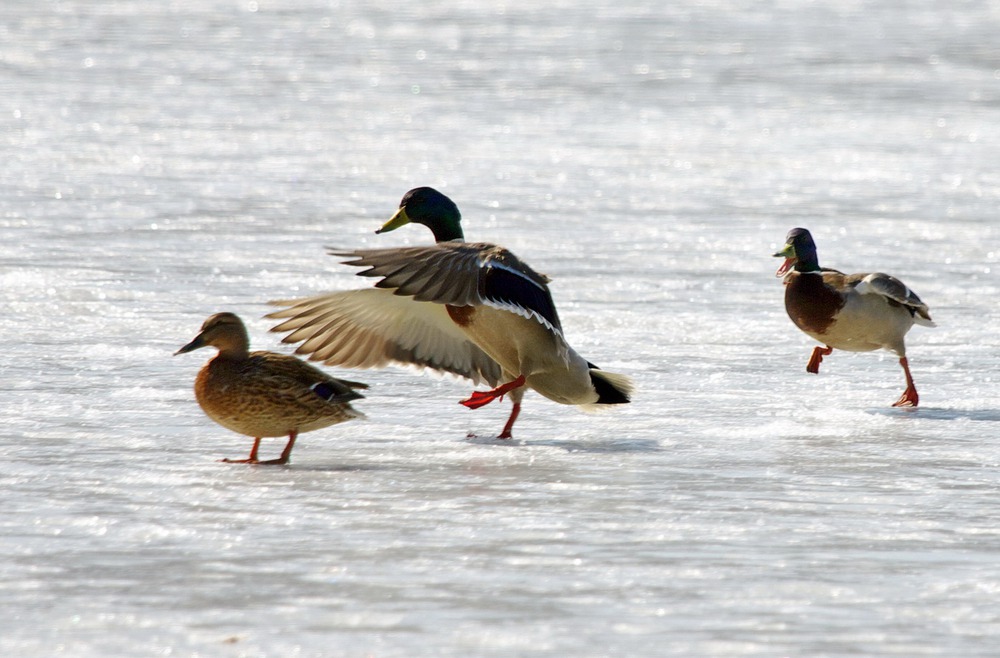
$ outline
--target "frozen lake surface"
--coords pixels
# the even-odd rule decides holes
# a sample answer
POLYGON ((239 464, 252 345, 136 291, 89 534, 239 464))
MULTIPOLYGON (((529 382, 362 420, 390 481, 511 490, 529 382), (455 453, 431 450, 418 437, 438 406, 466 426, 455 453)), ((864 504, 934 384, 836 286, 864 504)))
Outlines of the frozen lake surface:
MULTIPOLYGON (((870 656, 996 656, 1000 643, 1000 333, 997 329, 1000 175, 1000 10, 986 2, 640 2, 356 2, 11 0, 0 7, 0 271, 4 429, 0 537, 0 654, 12 656, 870 656), (395 370, 338 373, 372 384, 360 408, 370 419, 304 434, 288 467, 244 467, 216 461, 247 454, 251 441, 210 423, 193 401, 192 382, 209 351, 172 357, 213 311, 232 310, 245 318, 257 349, 284 349, 264 318, 267 300, 370 285, 322 249, 429 242, 421 226, 375 237, 407 188, 438 186, 461 206, 469 239, 501 242, 551 278, 569 342, 593 363, 633 377, 639 389, 630 406, 591 416, 528 393, 512 443, 489 439, 507 418, 507 402, 471 412, 456 403, 473 389, 468 383, 395 370), (923 405, 917 410, 890 409, 905 383, 893 355, 833 353, 817 377, 804 372, 812 344, 785 316, 774 252, 794 225, 812 230, 824 265, 849 271, 884 270, 904 279, 929 304, 939 327, 909 332, 909 357, 923 405)), ((283 440, 269 439, 262 452, 277 453, 283 440)))

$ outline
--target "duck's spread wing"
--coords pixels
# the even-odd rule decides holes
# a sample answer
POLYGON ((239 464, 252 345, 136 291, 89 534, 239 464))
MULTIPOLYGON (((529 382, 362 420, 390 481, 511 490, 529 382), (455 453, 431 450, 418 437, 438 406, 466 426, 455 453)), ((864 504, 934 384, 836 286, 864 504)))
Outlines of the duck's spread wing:
POLYGON ((890 275, 876 272, 878 273, 854 274, 847 279, 854 287, 856 291, 862 294, 877 294, 910 309, 915 318, 926 320, 920 324, 934 326, 929 313, 929 308, 919 297, 900 280, 890 275))
POLYGON ((271 329, 276 332, 291 332, 282 341, 286 343, 301 343, 295 353, 309 355, 309 359, 348 368, 377 368, 392 364, 424 367, 465 377, 479 383, 498 384, 502 375, 499 365, 465 337, 449 316, 444 305, 393 294, 390 290, 376 288, 336 292, 295 300, 276 301, 271 304, 286 307, 266 317, 285 320, 271 329))
POLYGON ((381 278, 376 287, 394 290, 397 295, 409 296, 416 300, 456 306, 488 305, 534 319, 557 333, 561 333, 561 325, 547 285, 549 279, 537 272, 505 248, 485 243, 444 242, 429 246, 350 251, 330 250, 332 255, 350 258, 345 264, 368 268, 358 274, 381 278))

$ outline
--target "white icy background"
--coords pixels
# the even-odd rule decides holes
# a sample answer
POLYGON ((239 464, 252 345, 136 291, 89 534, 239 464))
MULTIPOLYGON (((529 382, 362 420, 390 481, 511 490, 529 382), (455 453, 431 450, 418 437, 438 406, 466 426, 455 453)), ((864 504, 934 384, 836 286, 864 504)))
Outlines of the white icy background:
POLYGON ((20 656, 878 655, 989 656, 1000 646, 1000 422, 997 244, 1000 189, 1000 11, 982 2, 699 2, 391 2, 141 2, 13 1, 0 8, 0 236, 3 510, 0 520, 0 652, 20 656), (588 359, 637 381, 634 405, 591 416, 529 394, 512 443, 489 440, 506 418, 508 403, 470 412, 456 403, 473 389, 466 383, 395 370, 343 373, 373 385, 360 407, 371 419, 303 435, 288 468, 249 468, 215 461, 245 455, 251 442, 207 421, 192 398, 191 381, 211 352, 171 357, 211 312, 231 309, 246 319, 256 348, 283 349, 262 316, 270 299, 371 284, 323 253, 323 247, 422 243, 431 238, 420 226, 374 237, 408 187, 436 185, 460 203, 469 239, 501 242, 548 274, 569 340, 588 359), (939 328, 914 327, 907 342, 923 406, 915 412, 889 409, 904 385, 892 355, 834 353, 816 377, 803 370, 813 345, 785 316, 773 252, 794 225, 812 229, 824 264, 850 271, 885 270, 904 279, 929 303, 939 328))

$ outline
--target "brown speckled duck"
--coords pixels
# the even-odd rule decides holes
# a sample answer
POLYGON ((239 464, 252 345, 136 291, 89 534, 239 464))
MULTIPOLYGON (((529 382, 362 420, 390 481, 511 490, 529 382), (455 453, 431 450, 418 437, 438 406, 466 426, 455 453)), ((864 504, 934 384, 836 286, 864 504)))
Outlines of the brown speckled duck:
POLYGON ((850 351, 871 351, 882 348, 895 353, 904 372, 907 388, 893 406, 900 407, 917 407, 919 399, 908 365, 904 337, 914 323, 934 327, 926 304, 900 280, 883 273, 848 274, 819 266, 815 242, 807 229, 795 228, 788 233, 785 247, 773 256, 786 258, 775 274, 785 279, 785 304, 788 315, 802 331, 825 345, 814 349, 807 367, 808 372, 817 374, 823 358, 835 349, 850 351))
POLYGON ((234 314, 225 312, 213 315, 204 322, 198 335, 174 354, 179 354, 210 346, 218 348, 218 354, 201 369, 196 378, 194 388, 197 401, 208 417, 229 430, 255 438, 248 459, 223 459, 224 463, 287 464, 298 433, 319 429, 364 416, 350 406, 349 402, 364 397, 353 389, 367 389, 365 384, 335 379, 297 358, 268 351, 249 352, 249 338, 243 322, 234 314), (275 437, 288 436, 288 441, 279 458, 263 461, 258 460, 258 451, 262 437, 275 437))
POLYGON ((627 377, 602 371, 574 351, 565 340, 546 277, 538 273, 505 248, 489 243, 465 243, 457 206, 452 200, 430 187, 421 187, 406 192, 395 215, 377 232, 390 231, 410 223, 423 224, 432 230, 437 244, 415 247, 330 252, 350 259, 347 264, 368 268, 358 274, 380 278, 373 289, 342 291, 303 299, 273 302, 287 308, 267 316, 286 320, 271 330, 291 332, 283 342, 303 342, 296 352, 331 365, 350 367, 379 367, 391 363, 418 366, 459 375, 492 386, 492 390, 475 392, 461 403, 472 410, 509 394, 514 406, 499 438, 510 438, 527 387, 558 403, 585 406, 629 403, 633 387, 627 377))

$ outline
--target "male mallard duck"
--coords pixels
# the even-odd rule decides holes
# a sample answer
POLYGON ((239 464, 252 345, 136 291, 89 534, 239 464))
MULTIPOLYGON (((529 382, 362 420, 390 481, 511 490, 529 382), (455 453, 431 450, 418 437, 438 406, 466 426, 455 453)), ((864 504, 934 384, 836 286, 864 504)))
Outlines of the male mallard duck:
POLYGON ((509 393, 514 407, 499 437, 510 439, 526 386, 556 402, 575 405, 621 404, 629 402, 633 386, 627 377, 602 371, 575 352, 566 342, 545 278, 503 247, 489 243, 465 243, 458 208, 448 197, 427 186, 406 192, 395 215, 376 233, 388 232, 411 222, 425 225, 432 230, 437 243, 429 246, 330 252, 334 255, 351 258, 346 264, 369 268, 358 274, 381 278, 372 289, 338 292, 297 300, 273 302, 289 308, 268 315, 273 318, 289 318, 271 331, 292 331, 283 341, 291 343, 304 341, 296 352, 311 355, 311 359, 348 367, 378 367, 390 363, 414 365, 455 374, 489 384, 493 390, 474 393, 461 403, 474 410, 509 393))
POLYGON ((788 233, 785 248, 773 256, 786 258, 775 275, 785 278, 785 304, 788 315, 803 332, 826 346, 815 348, 807 366, 807 372, 817 373, 824 356, 829 355, 834 348, 849 351, 871 351, 884 348, 897 354, 905 375, 907 388, 893 407, 917 407, 919 399, 908 365, 903 337, 915 323, 933 327, 928 307, 902 282, 888 274, 878 273, 845 274, 829 268, 820 268, 815 244, 808 230, 796 227, 788 233))
POLYGON ((218 313, 208 318, 195 338, 177 351, 175 355, 208 346, 216 347, 219 353, 201 369, 195 380, 195 395, 200 406, 211 419, 230 430, 255 438, 249 458, 236 460, 222 459, 229 463, 286 464, 298 434, 364 416, 350 406, 349 401, 364 397, 352 389, 368 388, 365 384, 339 380, 294 357, 266 351, 249 352, 249 338, 243 322, 233 313, 218 313), (279 459, 258 461, 258 450, 262 437, 286 436, 290 437, 279 459))

